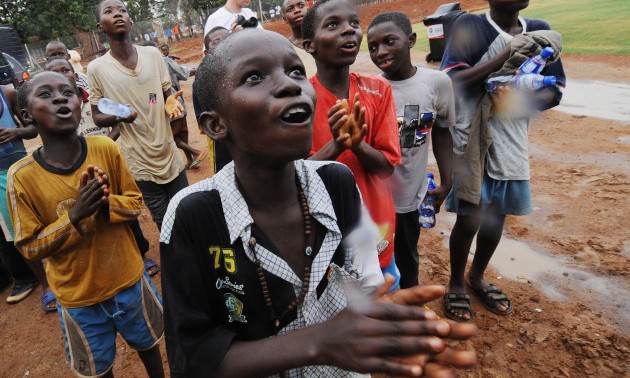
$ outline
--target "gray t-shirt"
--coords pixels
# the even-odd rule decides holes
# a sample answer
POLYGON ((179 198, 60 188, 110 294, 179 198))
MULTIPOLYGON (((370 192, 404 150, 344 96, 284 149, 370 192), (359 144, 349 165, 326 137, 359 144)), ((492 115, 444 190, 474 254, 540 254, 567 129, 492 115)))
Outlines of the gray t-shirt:
MULTIPOLYGON (((488 126, 492 137, 492 143, 486 157, 486 169, 489 176, 497 180, 530 180, 528 149, 528 140, 529 118, 500 120, 490 117, 488 126)), ((461 154, 465 151, 468 141, 469 132, 476 109, 484 92, 476 91, 467 96, 461 95, 457 96, 457 114, 456 127, 451 130, 453 137, 455 154, 461 154)), ((485 53, 475 66, 482 64, 499 54, 508 46, 513 36, 505 32, 486 14, 487 19, 491 26, 497 30, 498 35, 492 42, 485 53)), ((523 32, 527 31, 527 23, 519 17, 520 22, 523 27, 523 32)))
POLYGON ((395 210, 398 214, 416 210, 426 193, 428 184, 426 173, 430 136, 430 132, 434 124, 440 127, 451 128, 455 123, 454 98, 451 80, 445 73, 417 66, 417 72, 413 77, 400 81, 389 81, 392 87, 398 121, 399 133, 402 157, 402 164, 395 167, 394 172, 391 178, 395 210))

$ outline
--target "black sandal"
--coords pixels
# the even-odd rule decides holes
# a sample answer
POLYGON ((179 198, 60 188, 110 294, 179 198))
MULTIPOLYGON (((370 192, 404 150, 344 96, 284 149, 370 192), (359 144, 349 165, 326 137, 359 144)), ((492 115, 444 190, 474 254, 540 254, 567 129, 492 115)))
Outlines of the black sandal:
POLYGON ((470 299, 468 294, 462 293, 446 293, 443 298, 444 310, 445 316, 450 319, 459 322, 473 322, 473 312, 470 303, 470 299), (463 310, 468 312, 470 316, 470 319, 466 319, 462 317, 458 317, 451 312, 451 310, 463 310))
POLYGON ((511 301, 503 291, 499 289, 494 285, 490 284, 485 288, 480 288, 476 289, 469 285, 468 285, 471 290, 476 297, 480 300, 484 307, 493 313, 499 315, 506 315, 512 312, 513 307, 511 301), (496 306, 497 302, 508 302, 507 309, 503 311, 499 310, 496 306))

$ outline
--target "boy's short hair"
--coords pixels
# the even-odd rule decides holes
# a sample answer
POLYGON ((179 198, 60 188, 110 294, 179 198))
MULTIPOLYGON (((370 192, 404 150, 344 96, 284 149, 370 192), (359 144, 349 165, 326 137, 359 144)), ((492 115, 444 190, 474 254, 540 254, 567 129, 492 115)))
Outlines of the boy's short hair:
POLYGON ((303 19, 301 27, 303 39, 313 39, 315 32, 315 25, 318 19, 317 15, 319 7, 331 1, 332 0, 321 0, 316 2, 314 6, 309 9, 306 13, 303 19))
POLYGON ((158 47, 161 49, 164 47, 168 47, 166 48, 170 47, 166 44, 163 44, 158 47))
POLYGON ((204 42, 204 46, 205 50, 209 50, 209 46, 210 40, 208 40, 208 36, 209 36, 217 31, 222 30, 228 31, 228 29, 222 26, 217 26, 213 28, 209 31, 209 32, 205 34, 203 44, 204 42))
MULTIPOLYGON (((226 67, 226 59, 230 45, 227 41, 231 40, 236 33, 231 33, 216 44, 212 49, 208 49, 208 53, 197 68, 193 85, 194 96, 197 98, 202 112, 216 110, 219 102, 221 83, 225 75, 226 67)), ((248 32, 247 30, 243 30, 238 34, 248 32)))
POLYGON ((369 29, 377 25, 388 22, 392 22, 396 26, 407 36, 412 35, 413 31, 409 18, 404 14, 400 12, 387 12, 378 15, 373 19, 368 28, 369 29))
POLYGON ((74 74, 74 68, 70 62, 66 59, 61 57, 52 57, 52 58, 47 60, 44 69, 46 71, 48 71, 48 66, 53 63, 58 61, 62 61, 65 62, 72 70, 74 74))
POLYGON ((61 76, 63 79, 68 81, 68 84, 72 85, 72 83, 64 76, 58 73, 50 71, 44 71, 36 73, 32 76, 19 87, 17 94, 18 109, 26 109, 28 106, 29 98, 33 88, 33 84, 38 77, 45 74, 52 74, 61 76))
MULTIPOLYGON (((95 6, 95 14, 97 22, 97 23, 100 22, 100 18, 101 6, 103 2, 108 1, 106 0, 98 0, 98 1, 95 6)), ((121 0, 118 0, 123 4, 126 8, 126 4, 121 0)))

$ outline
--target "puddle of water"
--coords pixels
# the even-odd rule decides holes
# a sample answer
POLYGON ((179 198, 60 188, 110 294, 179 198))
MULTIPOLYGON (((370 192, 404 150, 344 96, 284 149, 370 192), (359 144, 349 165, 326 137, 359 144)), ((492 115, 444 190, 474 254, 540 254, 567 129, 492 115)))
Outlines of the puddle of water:
POLYGON ((505 278, 520 282, 531 280, 533 284, 549 297, 555 300, 564 301, 576 296, 588 295, 589 301, 588 306, 594 310, 605 310, 604 314, 608 313, 611 321, 619 325, 622 330, 630 330, 630 318, 628 298, 630 298, 630 290, 619 283, 613 278, 597 276, 588 272, 568 266, 567 261, 538 252, 525 243, 508 238, 504 235, 491 261, 491 265, 505 278))
POLYGON ((589 116, 623 122, 630 123, 630 85, 619 83, 613 83, 601 81, 590 81, 568 80, 567 86, 563 92, 563 97, 560 105, 554 109, 570 114, 577 115, 589 116))
MULTIPOLYGON (((622 278, 608 277, 601 277, 583 270, 571 267, 571 262, 568 258, 557 257, 535 250, 526 243, 515 240, 503 235, 490 264, 502 278, 524 283, 529 280, 537 288, 550 298, 557 301, 578 300, 593 311, 601 311, 602 315, 624 332, 630 332, 630 288, 622 278)), ((449 236, 457 217, 452 213, 443 213, 439 219, 439 231, 449 236)), ((628 253, 630 246, 630 241, 624 249, 624 254, 628 253)), ((444 246, 448 248, 448 236, 444 240, 444 246)), ((475 248, 477 239, 474 239, 471 248, 475 248)), ((469 256, 470 261, 473 257, 474 250, 469 256)))

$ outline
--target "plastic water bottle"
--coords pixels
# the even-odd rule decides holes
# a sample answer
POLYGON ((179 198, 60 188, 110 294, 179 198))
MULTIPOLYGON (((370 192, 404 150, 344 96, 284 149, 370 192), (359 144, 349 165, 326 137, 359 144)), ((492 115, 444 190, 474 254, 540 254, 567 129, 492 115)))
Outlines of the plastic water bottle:
POLYGON ((5 142, 7 143, 0 144, 0 153, 2 154, 6 154, 12 152, 14 148, 12 142, 5 142))
POLYGON ((125 118, 129 117, 132 113, 132 109, 126 105, 118 103, 110 99, 106 98, 101 98, 98 103, 97 106, 100 112, 105 114, 114 115, 120 118, 125 118))
POLYGON ((522 74, 537 74, 541 72, 544 67, 546 63, 548 58, 553 55, 554 49, 550 47, 545 47, 541 52, 541 53, 529 59, 522 64, 519 68, 522 74))
POLYGON ((545 76, 538 74, 521 74, 519 75, 515 75, 497 76, 490 79, 486 82, 486 88, 488 92, 496 92, 500 86, 512 86, 517 89, 527 91, 535 91, 548 86, 552 86, 556 84, 556 76, 545 76))
MULTIPOLYGON (((435 212, 434 197, 426 194, 423 200, 419 207, 419 211, 420 215, 419 221, 422 228, 434 228, 436 221, 435 216, 435 212)), ((437 188, 433 173, 427 173, 428 181, 428 187, 427 192, 433 190, 437 188)))

